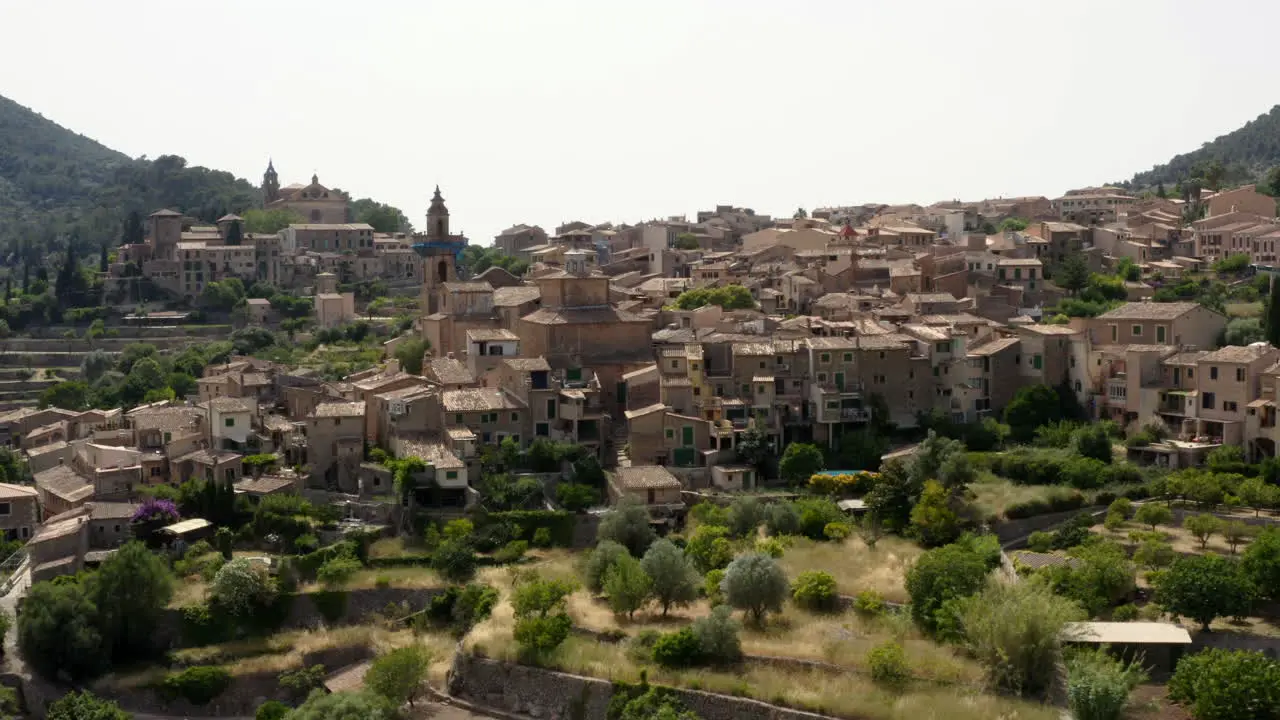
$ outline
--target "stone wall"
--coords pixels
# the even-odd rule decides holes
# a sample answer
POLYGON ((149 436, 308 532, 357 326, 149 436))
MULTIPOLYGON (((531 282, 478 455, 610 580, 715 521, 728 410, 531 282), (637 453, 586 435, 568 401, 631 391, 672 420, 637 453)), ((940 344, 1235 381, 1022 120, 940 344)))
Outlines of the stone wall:
POLYGON ((1001 543, 1009 549, 1024 544, 1025 538, 1033 532, 1051 529, 1077 515, 1081 513, 1086 513, 1100 514, 1106 511, 1105 507, 1093 506, 1055 513, 1051 513, 1017 520, 1006 520, 994 525, 992 529, 1001 543))
MULTIPOLYGON (((99 695, 115 700, 125 710, 133 713, 179 717, 252 717, 258 706, 269 700, 288 701, 288 695, 279 686, 279 671, 250 673, 235 676, 227 689, 207 705, 194 705, 182 698, 170 698, 152 688, 116 688, 101 682, 92 690, 99 695)), ((373 650, 365 645, 327 649, 305 655, 299 667, 309 667, 317 664, 324 665, 327 674, 360 663, 373 656, 373 650)))
MULTIPOLYGON (((285 630, 357 623, 361 622, 370 615, 381 611, 391 604, 407 604, 411 613, 425 608, 430 599, 443 589, 417 589, 389 587, 343 591, 345 596, 343 616, 335 623, 330 623, 321 612, 311 593, 300 593, 291 600, 288 614, 278 630, 285 630)), ((164 611, 154 631, 154 636, 161 647, 175 648, 183 645, 183 622, 181 609, 170 609, 164 611)))
MULTIPOLYGON (((449 693, 466 701, 505 712, 552 720, 597 720, 605 717, 615 689, 610 681, 488 659, 457 652, 449 676, 449 693)), ((673 688, 674 692, 685 706, 706 720, 824 720, 827 716, 772 705, 754 700, 698 691, 673 688)))

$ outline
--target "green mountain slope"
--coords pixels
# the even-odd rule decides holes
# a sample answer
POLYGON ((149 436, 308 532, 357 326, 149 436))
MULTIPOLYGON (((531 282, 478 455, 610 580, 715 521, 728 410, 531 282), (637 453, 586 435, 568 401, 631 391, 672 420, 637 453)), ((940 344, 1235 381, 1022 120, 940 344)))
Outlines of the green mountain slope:
POLYGON ((1176 183, 1197 175, 1197 167, 1202 168, 1216 161, 1225 168, 1224 183, 1231 184, 1261 179, 1269 169, 1280 164, 1280 104, 1242 127, 1203 145, 1200 149, 1176 156, 1166 164, 1156 166, 1149 171, 1137 173, 1132 180, 1132 185, 1141 188, 1163 183, 1171 187, 1176 183))
POLYGON ((0 96, 0 251, 10 265, 21 256, 37 262, 48 252, 61 250, 72 236, 81 245, 91 247, 119 244, 122 219, 132 210, 146 214, 159 207, 168 207, 209 222, 228 212, 242 212, 260 201, 257 188, 227 172, 187 166, 183 157, 165 155, 153 160, 132 159, 91 139, 75 133, 6 98, 0 96))

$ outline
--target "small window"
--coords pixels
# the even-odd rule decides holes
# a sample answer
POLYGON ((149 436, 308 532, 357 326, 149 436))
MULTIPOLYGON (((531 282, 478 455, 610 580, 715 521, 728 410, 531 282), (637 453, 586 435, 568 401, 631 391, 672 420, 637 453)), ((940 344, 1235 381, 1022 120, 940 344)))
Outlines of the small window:
POLYGON ((464 415, 460 414, 455 414, 455 423, 460 425, 464 423, 464 415))
POLYGON ((1156 341, 1159 343, 1164 343, 1166 338, 1166 328, 1162 326, 1156 327, 1156 341))
POLYGON ((852 362, 853 358, 853 354, 851 353, 844 353, 843 358, 844 362, 849 363, 847 362, 852 362))
POLYGON ((4 503, 0 503, 0 516, 9 516, 11 513, 11 503, 6 502, 4 503))
POLYGON ((1141 337, 1143 329, 1141 325, 1132 325, 1132 337, 1141 337))
POLYGON ((1237 382, 1244 382, 1245 378, 1246 372, 1244 368, 1236 368, 1236 378, 1237 382))
POLYGON ((514 423, 519 421, 519 414, 515 412, 510 413, 510 420, 514 423))
POLYGON ((1033 368, 1038 370, 1042 368, 1042 356, 1039 354, 1035 354, 1033 357, 1033 368))
POLYGON ((224 419, 224 427, 235 427, 235 418, 229 417, 224 419))
POLYGON ((665 431, 665 435, 666 439, 670 440, 674 439, 674 429, 668 427, 665 431))
POLYGON ((169 432, 164 432, 163 435, 163 442, 167 443, 171 441, 171 433, 169 432))
POLYGON ((1215 408, 1215 402, 1216 398, 1215 393, 1211 392, 1202 393, 1202 405, 1203 409, 1209 409, 1211 410, 1215 408))
POLYGON ((457 479, 458 474, 456 470, 446 471, 446 479, 452 480, 457 479))
POLYGON ((822 353, 820 356, 820 362, 825 363, 830 363, 830 353, 822 353))
POLYGON ((1210 380, 1218 380, 1218 366, 1210 366, 1210 380))
POLYGON ((839 409, 839 401, 829 401, 825 404, 827 409, 839 409))
POLYGON ((544 422, 540 422, 535 424, 535 434, 538 436, 545 437, 549 435, 549 424, 544 422))

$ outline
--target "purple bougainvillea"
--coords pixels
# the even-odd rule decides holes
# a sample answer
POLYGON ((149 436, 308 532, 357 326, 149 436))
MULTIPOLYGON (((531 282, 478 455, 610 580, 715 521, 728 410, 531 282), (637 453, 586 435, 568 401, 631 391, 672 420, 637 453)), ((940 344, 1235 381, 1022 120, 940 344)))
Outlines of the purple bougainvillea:
POLYGON ((137 523, 148 523, 160 521, 171 523, 179 521, 180 515, 174 502, 166 499, 156 499, 152 498, 145 501, 135 512, 130 521, 137 523))

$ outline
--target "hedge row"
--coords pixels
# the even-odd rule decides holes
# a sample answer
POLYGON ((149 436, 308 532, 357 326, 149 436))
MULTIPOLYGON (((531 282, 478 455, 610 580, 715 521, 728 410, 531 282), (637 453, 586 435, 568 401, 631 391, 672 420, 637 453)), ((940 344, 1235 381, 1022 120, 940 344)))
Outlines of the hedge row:
POLYGON ((971 453, 970 456, 975 465, 1018 484, 1031 485, 1067 485, 1081 490, 1094 489, 1112 484, 1139 483, 1143 478, 1138 468, 1128 463, 1107 464, 1095 459, 1082 457, 1068 450, 1032 448, 1020 448, 1004 453, 971 453))
POLYGON ((523 540, 533 545, 534 533, 540 528, 548 528, 553 546, 572 547, 574 531, 577 520, 575 514, 566 511, 536 510, 518 510, 489 513, 475 518, 475 522, 478 529, 494 523, 503 523, 513 528, 513 539, 523 540))
POLYGON ((1007 506, 1004 511, 1005 518, 1011 520, 1022 519, 1042 515, 1079 509, 1087 504, 1085 496, 1079 492, 1056 492, 1047 498, 1031 500, 1007 506))

